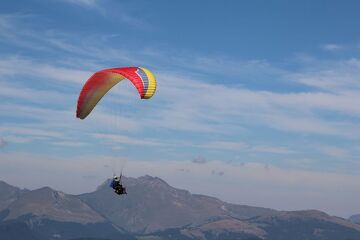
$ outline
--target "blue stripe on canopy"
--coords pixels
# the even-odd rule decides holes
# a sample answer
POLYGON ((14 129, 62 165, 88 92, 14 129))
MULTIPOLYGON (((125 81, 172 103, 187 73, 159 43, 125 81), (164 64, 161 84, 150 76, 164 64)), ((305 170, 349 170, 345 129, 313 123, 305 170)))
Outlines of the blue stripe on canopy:
POLYGON ((143 81, 144 89, 144 93, 146 93, 148 88, 149 82, 148 78, 144 71, 139 68, 137 71, 137 72, 142 80, 143 81))

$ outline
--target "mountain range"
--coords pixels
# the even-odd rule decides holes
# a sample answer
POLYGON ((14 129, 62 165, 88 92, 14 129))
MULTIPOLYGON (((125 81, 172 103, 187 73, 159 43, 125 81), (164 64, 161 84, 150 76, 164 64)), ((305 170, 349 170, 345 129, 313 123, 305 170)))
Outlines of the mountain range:
POLYGON ((109 186, 109 179, 92 192, 78 195, 71 195, 45 187, 34 190, 21 189, 0 181, 0 240, 7 240, 71 240, 115 240, 119 239, 130 240, 208 240, 223 239, 256 240, 266 239, 271 240, 294 239, 325 240, 360 240, 360 225, 358 221, 359 214, 347 219, 331 216, 323 212, 315 210, 293 211, 278 211, 273 209, 228 203, 216 198, 197 194, 193 194, 185 190, 174 188, 161 179, 147 175, 137 178, 124 178, 124 184, 127 188, 128 194, 123 196, 116 195, 109 186))

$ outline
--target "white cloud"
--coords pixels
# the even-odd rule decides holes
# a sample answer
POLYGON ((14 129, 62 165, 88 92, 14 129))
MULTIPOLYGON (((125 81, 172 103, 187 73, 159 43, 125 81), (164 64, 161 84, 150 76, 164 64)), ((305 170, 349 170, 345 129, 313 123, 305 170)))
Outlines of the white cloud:
POLYGON ((292 116, 285 113, 281 113, 272 115, 263 115, 263 121, 266 121, 266 124, 271 127, 282 131, 298 133, 307 134, 314 134, 323 135, 334 136, 352 139, 359 139, 359 132, 354 132, 353 129, 359 127, 358 123, 347 122, 345 121, 340 122, 334 121, 318 118, 314 116, 292 116))
POLYGON ((258 146, 253 146, 251 149, 251 151, 258 152, 272 153, 279 154, 287 154, 294 153, 294 151, 289 149, 285 147, 277 146, 272 146, 260 145, 256 145, 258 146))
POLYGON ((74 4, 87 8, 99 8, 99 4, 100 0, 64 0, 64 1, 74 4))
POLYGON ((31 19, 35 16, 28 14, 0 14, 0 42, 26 48, 37 50, 45 50, 49 49, 45 46, 40 44, 33 44, 33 40, 39 40, 43 33, 37 35, 36 33, 29 29, 29 19, 31 19), (16 29, 16 31, 13 30, 16 29))
POLYGON ((55 131, 52 131, 48 129, 46 130, 41 129, 37 129, 22 127, 7 126, 5 127, 0 127, 0 133, 4 134, 8 133, 21 134, 19 135, 36 136, 42 137, 57 138, 62 138, 63 136, 63 134, 59 132, 55 131))
POLYGON ((67 147, 80 147, 87 146, 88 144, 84 142, 74 141, 55 141, 57 142, 52 142, 51 144, 56 146, 67 147))
POLYGON ((15 84, 9 84, 5 82, 1 81, 2 79, 6 79, 6 77, 0 77, 0 95, 1 97, 5 97, 9 99, 16 100, 25 100, 28 102, 32 102, 41 103, 48 102, 46 103, 52 102, 56 103, 60 102, 64 102, 71 97, 70 96, 69 94, 59 92, 50 90, 40 90, 36 89, 15 84))
MULTIPOLYGON (((8 45, 23 48, 30 49, 42 52, 51 53, 55 55, 61 55, 62 59, 56 59, 54 62, 64 65, 75 66, 90 66, 94 69, 101 69, 97 61, 102 61, 111 60, 119 62, 127 62, 132 65, 145 63, 137 57, 143 52, 135 53, 131 50, 114 48, 108 46, 103 35, 94 35, 90 34, 86 36, 75 36, 72 34, 54 29, 40 30, 35 26, 31 24, 31 20, 37 16, 22 14, 0 14, 0 41, 8 45), (104 39, 103 42, 94 42, 93 39, 104 39)), ((20 65, 10 65, 11 70, 20 65)), ((44 67, 45 67, 44 71, 51 71, 45 64, 44 67)), ((41 71, 41 69, 29 69, 33 71, 41 71)), ((103 11, 100 7, 99 11, 103 11)), ((5 67, 2 71, 7 69, 5 67)))
POLYGON ((6 137, 10 143, 22 144, 27 143, 34 142, 32 141, 39 140, 47 140, 48 138, 36 136, 19 136, 11 135, 7 135, 6 137))
POLYGON ((119 143, 123 144, 134 145, 141 145, 154 146, 165 145, 165 144, 158 140, 152 139, 136 138, 132 138, 127 136, 116 134, 93 134, 94 137, 99 139, 103 139, 107 140, 111 144, 119 143))
POLYGON ((80 85, 93 74, 90 72, 72 68, 67 68, 58 66, 54 66, 49 64, 43 63, 39 63, 27 59, 16 57, 10 57, 8 58, 4 58, 0 60, 0 75, 4 80, 7 77, 17 76, 18 77, 39 77, 45 79, 56 81, 61 81, 80 85))
POLYGON ((305 69, 303 71, 291 74, 290 73, 288 77, 302 84, 310 86, 318 89, 323 91, 325 90, 333 93, 334 94, 340 94, 340 95, 344 93, 358 91, 360 90, 360 79, 359 75, 360 71, 360 63, 359 59, 355 58, 350 58, 352 59, 324 62, 320 61, 314 62, 305 69))
POLYGON ((328 51, 337 51, 343 49, 343 46, 338 44, 326 44, 322 46, 321 46, 323 50, 328 51))
POLYGON ((229 141, 213 141, 215 142, 206 143, 208 144, 201 145, 201 147, 213 149, 217 149, 234 150, 240 150, 247 149, 248 147, 247 143, 229 141))
POLYGON ((323 145, 317 145, 316 148, 318 150, 322 153, 329 156, 337 158, 348 158, 349 156, 349 150, 347 149, 342 148, 337 146, 323 145))
POLYGON ((200 145, 197 147, 212 149, 230 150, 234 151, 243 152, 261 152, 265 153, 284 154, 288 154, 293 153, 295 152, 285 147, 280 146, 260 145, 249 144, 247 143, 236 141, 215 141, 200 145))
POLYGON ((139 18, 137 18, 123 12, 120 15, 120 17, 121 21, 134 27, 145 30, 150 30, 154 28, 154 27, 139 18))
POLYGON ((267 91, 257 91, 239 87, 233 87, 217 84, 208 84, 200 81, 178 76, 158 74, 160 79, 166 79, 156 98, 160 98, 159 103, 164 104, 156 116, 158 121, 152 121, 151 124, 165 127, 197 131, 217 131, 222 132, 227 131, 238 132, 242 130, 244 124, 255 123, 276 129, 293 132, 322 134, 353 138, 360 135, 352 130, 358 125, 358 123, 345 120, 333 120, 329 118, 324 118, 318 113, 324 110, 347 115, 353 117, 360 117, 360 106, 354 103, 354 99, 360 92, 355 90, 338 93, 304 92, 296 93, 279 93, 267 91))

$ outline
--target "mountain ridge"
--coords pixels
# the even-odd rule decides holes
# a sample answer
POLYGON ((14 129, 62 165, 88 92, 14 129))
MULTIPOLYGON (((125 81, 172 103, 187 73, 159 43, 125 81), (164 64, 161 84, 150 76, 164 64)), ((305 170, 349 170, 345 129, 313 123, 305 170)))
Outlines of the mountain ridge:
POLYGON ((0 236, 2 240, 23 240, 23 235, 30 234, 31 240, 78 239, 89 239, 116 240, 120 238, 126 240, 204 240, 227 239, 250 240, 283 240, 287 239, 298 240, 308 239, 313 240, 360 240, 360 225, 345 219, 329 215, 318 210, 280 211, 272 209, 224 202, 220 199, 199 194, 193 194, 186 190, 173 187, 160 178, 147 175, 138 178, 124 177, 123 181, 129 193, 123 196, 117 196, 109 186, 109 179, 103 182, 92 192, 76 195, 68 194, 45 187, 32 190, 23 190, 0 181, 0 193, 5 194, 0 196, 0 205, 3 209, 0 213, 0 236))
POLYGON ((8 206, 9 213, 4 220, 8 220, 15 219, 24 215, 31 214, 40 217, 65 222, 74 222, 86 224, 88 223, 102 222, 106 220, 86 205, 80 199, 75 196, 51 189, 50 187, 43 187, 25 193, 20 197, 8 206))
POLYGON ((93 192, 79 195, 82 200, 83 200, 93 208, 118 226, 135 233, 148 233, 165 229, 171 227, 180 227, 185 225, 202 223, 211 218, 216 217, 229 218, 227 217, 246 218, 253 217, 260 213, 265 214, 271 213, 276 210, 266 208, 254 207, 226 203, 216 198, 198 194, 192 194, 186 190, 174 188, 161 179, 147 175, 137 178, 123 178, 124 184, 127 188, 128 195, 120 198, 111 191, 108 186, 108 180, 93 192), (172 215, 178 216, 176 218, 168 217, 172 215), (109 210, 108 206, 115 206, 109 210), (239 209, 246 209, 246 211, 239 211, 239 209), (115 204, 120 201, 119 205, 115 204))

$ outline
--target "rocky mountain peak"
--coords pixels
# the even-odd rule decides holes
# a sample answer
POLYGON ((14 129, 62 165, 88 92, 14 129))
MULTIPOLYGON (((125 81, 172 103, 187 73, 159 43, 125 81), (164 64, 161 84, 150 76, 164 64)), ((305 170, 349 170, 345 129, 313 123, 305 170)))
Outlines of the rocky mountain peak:
MULTIPOLYGON (((125 186, 130 188, 134 186, 145 185, 151 188, 156 188, 173 189, 173 187, 172 187, 163 180, 162 179, 157 177, 153 177, 149 175, 144 175, 146 176, 141 176, 137 178, 122 176, 122 181, 125 186)), ((104 191, 102 190, 108 191, 112 179, 106 179, 102 184, 97 187, 96 191, 104 191)))
MULTIPOLYGON (((21 188, 15 187, 5 182, 0 180, 0 193, 4 192, 5 194, 5 192, 14 191, 19 191, 20 189, 21 188)), ((0 194, 0 195, 4 195, 2 194, 0 194)))
POLYGON ((109 185, 109 179, 104 183, 94 192, 80 195, 81 198, 94 209, 113 222, 119 227, 127 229, 134 232, 151 232, 168 228, 169 227, 179 227, 184 225, 201 223, 214 217, 227 217, 231 216, 238 217, 250 217, 254 216, 254 209, 257 215, 258 213, 270 211, 267 209, 243 206, 248 211, 244 211, 234 208, 227 208, 227 203, 215 198, 202 195, 192 194, 188 191, 172 187, 160 178, 147 175, 137 178, 131 178, 123 177, 123 183, 127 189, 128 195, 121 196, 115 195, 109 185), (243 212, 241 216, 237 213, 243 212))

